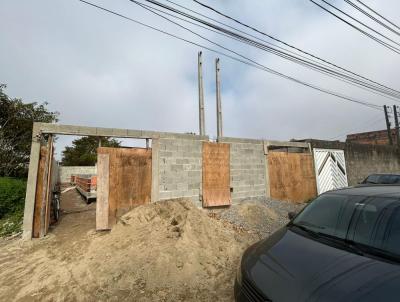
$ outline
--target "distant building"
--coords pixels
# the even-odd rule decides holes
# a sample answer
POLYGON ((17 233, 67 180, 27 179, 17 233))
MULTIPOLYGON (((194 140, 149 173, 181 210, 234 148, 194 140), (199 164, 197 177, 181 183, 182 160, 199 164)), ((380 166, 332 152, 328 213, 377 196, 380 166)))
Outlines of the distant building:
MULTIPOLYGON (((388 145, 389 143, 388 135, 387 134, 387 130, 381 130, 377 131, 374 131, 361 133, 351 134, 347 135, 347 137, 346 142, 362 144, 379 145, 388 145)), ((396 130, 392 128, 391 132, 393 143, 395 145, 397 141, 396 136, 396 130)))

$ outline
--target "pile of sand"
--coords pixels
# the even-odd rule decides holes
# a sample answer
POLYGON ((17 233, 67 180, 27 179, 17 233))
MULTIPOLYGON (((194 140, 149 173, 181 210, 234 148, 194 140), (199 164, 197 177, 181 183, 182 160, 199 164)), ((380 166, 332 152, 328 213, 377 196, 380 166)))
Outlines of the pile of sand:
POLYGON ((138 207, 123 216, 109 233, 97 233, 90 231, 79 240, 59 244, 51 238, 24 251, 17 249, 18 258, 13 260, 0 261, 0 267, 5 270, 0 273, 0 281, 7 281, 0 293, 0 299, 4 298, 23 301, 209 301, 233 301, 233 283, 239 259, 243 251, 255 239, 251 235, 236 231, 233 226, 209 217, 206 211, 196 208, 190 200, 170 200, 138 207))
POLYGON ((89 248, 86 258, 89 270, 96 279, 97 285, 102 288, 106 286, 105 293, 110 292, 124 296, 129 294, 133 301, 232 301, 232 293, 234 276, 239 258, 243 250, 249 243, 247 239, 219 221, 212 219, 202 210, 196 208, 192 202, 184 200, 173 200, 139 207, 123 216, 109 235, 94 239, 89 248))

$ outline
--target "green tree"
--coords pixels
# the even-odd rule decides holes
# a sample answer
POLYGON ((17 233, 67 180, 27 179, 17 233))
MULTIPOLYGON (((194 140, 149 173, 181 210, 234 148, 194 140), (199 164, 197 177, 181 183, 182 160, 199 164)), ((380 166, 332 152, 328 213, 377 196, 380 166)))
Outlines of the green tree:
POLYGON ((27 176, 30 152, 33 122, 44 122, 48 123, 57 122, 58 112, 52 112, 47 109, 48 103, 39 104, 35 102, 29 103, 24 103, 21 99, 15 98, 10 98, 4 91, 6 85, 0 83, 0 176, 25 177, 27 176))
MULTIPOLYGON (((73 141, 71 146, 67 146, 62 153, 61 165, 66 166, 94 166, 97 161, 97 150, 99 142, 97 137, 83 137, 73 141)), ((102 138, 101 143, 102 147, 120 147, 121 145, 119 141, 115 139, 109 138, 102 138)))

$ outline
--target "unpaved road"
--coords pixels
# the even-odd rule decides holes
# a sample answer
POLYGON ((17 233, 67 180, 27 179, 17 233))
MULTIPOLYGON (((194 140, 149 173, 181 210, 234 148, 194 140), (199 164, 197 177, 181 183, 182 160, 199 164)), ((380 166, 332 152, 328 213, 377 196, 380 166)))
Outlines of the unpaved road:
POLYGON ((253 231, 244 230, 242 225, 246 218, 254 223, 256 216, 262 226, 265 221, 278 221, 278 215, 264 205, 252 204, 232 207, 227 219, 223 219, 223 214, 214 215, 196 207, 189 201, 185 200, 166 201, 139 207, 124 215, 111 232, 95 233, 95 204, 86 205, 75 190, 65 192, 62 197, 62 206, 64 213, 61 220, 45 239, 23 242, 19 240, 0 241, 0 301, 175 301, 233 301, 233 283, 238 262, 243 250, 258 239, 260 235, 253 231), (240 225, 235 225, 236 221, 240 221, 240 225))

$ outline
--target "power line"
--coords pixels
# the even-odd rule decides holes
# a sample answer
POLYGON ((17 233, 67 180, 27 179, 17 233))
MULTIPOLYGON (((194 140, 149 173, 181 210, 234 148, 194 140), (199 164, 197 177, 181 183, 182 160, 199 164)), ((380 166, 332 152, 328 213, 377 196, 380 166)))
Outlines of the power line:
POLYGON ((380 20, 369 13, 361 7, 349 0, 344 0, 344 1, 363 14, 388 30, 400 36, 400 32, 394 29, 390 26, 386 24, 380 20))
MULTIPOLYGON (((382 40, 362 29, 358 27, 350 22, 339 16, 325 7, 318 3, 313 0, 308 0, 323 10, 327 12, 336 18, 340 20, 371 39, 380 44, 386 48, 398 54, 400 54, 400 49, 382 40)), ((341 11, 341 10, 337 8, 323 0, 320 0, 323 2, 333 7, 337 10, 341 11)), ((400 45, 389 38, 387 39, 391 41, 392 41, 396 44, 400 45)), ((342 11, 345 15, 349 15, 347 14, 342 11)))
POLYGON ((339 93, 325 89, 309 83, 305 82, 284 74, 262 65, 258 63, 253 63, 247 59, 243 60, 236 57, 200 44, 178 36, 153 26, 144 23, 111 10, 87 1, 83 0, 78 0, 78 1, 87 5, 117 16, 145 27, 156 31, 184 42, 204 49, 210 51, 239 62, 266 72, 271 73, 275 75, 297 83, 302 85, 339 98, 343 100, 348 101, 371 108, 372 109, 378 110, 382 111, 381 106, 371 103, 355 99, 339 93))
MULTIPOLYGON (((365 27, 382 37, 395 44, 399 46, 400 46, 400 44, 376 30, 363 22, 359 20, 347 13, 340 9, 334 5, 325 0, 319 0, 321 1, 327 5, 338 11, 352 20, 355 21, 365 27)), ((314 2, 313 0, 312 2, 314 2)))
MULTIPOLYGON (((293 81, 294 80, 298 83, 302 83, 304 84, 305 82, 300 81, 292 77, 287 76, 272 69, 268 68, 265 66, 243 55, 224 46, 209 39, 178 23, 173 21, 170 19, 157 13, 147 6, 134 0, 128 0, 153 13, 170 22, 182 28, 203 39, 209 42, 242 58, 251 62, 251 63, 268 70, 271 72, 272 71, 277 73, 277 75, 284 76, 285 78, 293 81)), ((318 88, 316 89, 321 91, 319 87, 318 87, 314 85, 307 84, 306 86, 310 87, 315 89, 316 87, 318 88)), ((157 1, 147 0, 145 1, 151 2, 155 2, 157 1)))
MULTIPOLYGON (((309 52, 303 50, 299 48, 273 36, 243 22, 220 11, 209 5, 203 3, 197 0, 193 0, 194 2, 203 7, 236 23, 242 26, 252 30, 271 39, 280 43, 284 45, 318 60, 342 70, 366 80, 378 85, 386 88, 390 90, 398 92, 398 91, 394 89, 367 78, 359 74, 337 65, 319 57, 309 52)), ((169 0, 166 1, 174 3, 169 0)))
POLYGON ((395 27, 400 30, 400 27, 388 19, 383 16, 383 15, 379 13, 375 10, 370 7, 371 6, 366 5, 363 1, 357 0, 355 1, 357 1, 362 5, 371 11, 384 20, 395 27))
POLYGON ((382 121, 382 117, 380 115, 382 114, 379 114, 379 118, 377 119, 376 117, 365 123, 360 124, 359 126, 346 131, 341 132, 341 134, 334 137, 327 139, 330 140, 334 140, 350 133, 355 131, 359 131, 359 130, 368 128, 377 124, 377 123, 382 121))
MULTIPOLYGON (((211 29, 169 13, 165 11, 147 5, 134 0, 129 0, 132 2, 152 12, 156 11, 188 23, 213 32, 260 49, 276 55, 300 65, 311 69, 360 88, 387 98, 389 98, 395 101, 400 102, 398 99, 394 99, 394 97, 400 97, 398 93, 377 87, 368 83, 339 72, 330 68, 323 64, 317 64, 313 61, 306 60, 278 50, 274 48, 242 36, 238 34, 215 25, 180 11, 172 8, 157 1, 151 0, 146 0, 146 1, 163 8, 210 27, 214 29, 211 29), (388 95, 381 94, 383 93, 388 95)), ((169 19, 166 19, 183 28, 181 25, 174 22, 169 19)), ((155 13, 159 16, 161 15, 155 13)), ((189 30, 190 32, 194 32, 189 30)))

